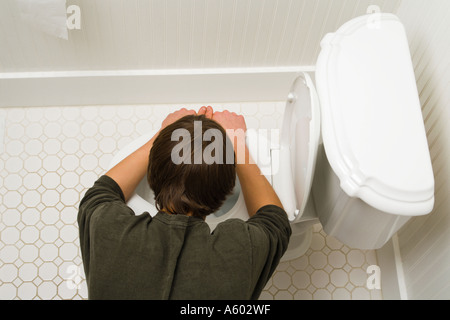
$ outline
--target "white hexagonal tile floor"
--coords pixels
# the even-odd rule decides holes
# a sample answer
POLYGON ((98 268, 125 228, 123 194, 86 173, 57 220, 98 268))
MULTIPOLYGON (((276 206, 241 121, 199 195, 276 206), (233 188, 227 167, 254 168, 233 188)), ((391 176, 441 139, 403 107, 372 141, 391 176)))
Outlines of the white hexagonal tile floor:
POLYGON ((354 250, 349 248, 333 238, 326 235, 320 225, 315 225, 314 229, 313 242, 310 248, 304 256, 296 260, 280 263, 271 281, 267 285, 261 296, 263 300, 276 299, 281 296, 285 299, 316 300, 382 300, 381 290, 369 290, 366 285, 369 276, 367 270, 369 266, 377 264, 375 251, 354 250))
MULTIPOLYGON (((167 114, 179 109, 180 105, 154 105, 150 106, 112 106, 25 108, 5 108, 0 110, 0 115, 6 119, 5 134, 3 143, 4 151, 0 156, 0 299, 87 299, 87 291, 79 248, 78 231, 76 220, 78 204, 84 193, 106 169, 115 152, 140 136, 158 127, 167 114)), ((311 247, 305 255, 297 260, 281 263, 261 295, 261 299, 336 299, 382 299, 381 290, 368 290, 365 284, 368 277, 366 270, 371 265, 376 265, 375 251, 354 250, 325 235, 320 226, 315 226, 311 247)), ((255 129, 278 129, 281 125, 285 103, 279 102, 214 105, 218 112, 225 109, 245 115, 248 127, 255 129)), ((202 105, 184 106, 197 109, 202 105)))

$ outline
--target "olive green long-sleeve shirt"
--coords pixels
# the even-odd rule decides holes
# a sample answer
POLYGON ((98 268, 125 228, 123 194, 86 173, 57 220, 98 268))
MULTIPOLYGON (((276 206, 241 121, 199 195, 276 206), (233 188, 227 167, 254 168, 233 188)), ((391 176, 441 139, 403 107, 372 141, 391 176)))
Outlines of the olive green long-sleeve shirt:
POLYGON ((207 223, 198 218, 181 215, 171 215, 161 212, 152 218, 148 213, 137 215, 126 205, 122 191, 115 181, 107 176, 102 176, 86 193, 80 204, 78 219, 81 250, 88 288, 89 299, 133 299, 234 300, 257 299, 287 249, 291 231, 286 213, 280 207, 268 206, 260 209, 257 214, 246 222, 235 219, 222 222, 212 234, 207 223))

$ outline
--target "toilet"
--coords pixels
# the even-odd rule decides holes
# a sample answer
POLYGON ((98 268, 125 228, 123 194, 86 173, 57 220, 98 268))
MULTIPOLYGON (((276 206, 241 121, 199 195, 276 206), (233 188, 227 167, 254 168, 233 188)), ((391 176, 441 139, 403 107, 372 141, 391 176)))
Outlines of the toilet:
MULTIPOLYGON (((394 14, 377 14, 378 21, 375 25, 371 14, 351 20, 334 33, 327 34, 321 42, 321 49, 314 74, 300 73, 289 91, 283 123, 278 140, 250 129, 247 137, 250 152, 277 193, 288 215, 293 231, 289 247, 282 260, 289 261, 304 255, 310 247, 314 225, 321 223, 325 233, 353 249, 372 250, 381 248, 413 217, 430 214, 434 205, 434 179, 424 123, 406 33, 400 20, 394 14)), ((212 231, 220 223, 229 219, 249 219, 238 179, 236 188, 219 211, 206 218, 212 231)), ((153 194, 144 178, 128 203, 137 215, 147 211, 153 216, 157 213, 154 203, 153 194)), ((155 132, 150 132, 120 151, 111 162, 111 168, 152 138, 155 132)))

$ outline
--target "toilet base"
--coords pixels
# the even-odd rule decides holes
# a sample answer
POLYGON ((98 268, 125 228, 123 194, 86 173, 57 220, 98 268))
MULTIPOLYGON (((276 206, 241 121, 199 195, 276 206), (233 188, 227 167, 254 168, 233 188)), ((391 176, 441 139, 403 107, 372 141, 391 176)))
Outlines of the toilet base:
POLYGON ((281 260, 281 262, 286 262, 298 259, 299 258, 306 254, 311 245, 312 241, 313 232, 313 228, 311 225, 305 232, 298 234, 293 234, 291 237, 288 248, 281 260))

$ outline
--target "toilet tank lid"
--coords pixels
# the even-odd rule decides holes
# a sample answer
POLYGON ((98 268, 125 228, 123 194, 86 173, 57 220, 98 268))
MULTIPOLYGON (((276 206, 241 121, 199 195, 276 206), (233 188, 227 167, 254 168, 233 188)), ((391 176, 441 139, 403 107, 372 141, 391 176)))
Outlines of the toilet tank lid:
POLYGON ((379 14, 359 17, 347 23, 335 33, 326 35, 321 44, 322 49, 317 62, 316 79, 322 110, 322 131, 325 150, 330 164, 340 180, 342 189, 351 197, 358 197, 378 210, 397 215, 413 216, 429 214, 434 206, 434 179, 416 82, 405 30, 399 19, 393 14, 379 14))

